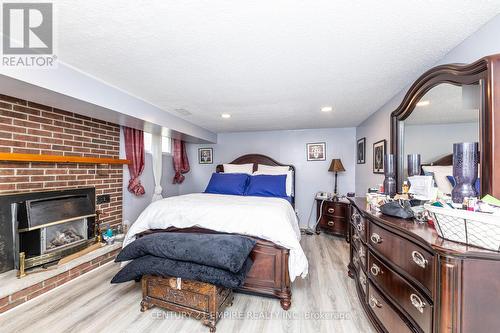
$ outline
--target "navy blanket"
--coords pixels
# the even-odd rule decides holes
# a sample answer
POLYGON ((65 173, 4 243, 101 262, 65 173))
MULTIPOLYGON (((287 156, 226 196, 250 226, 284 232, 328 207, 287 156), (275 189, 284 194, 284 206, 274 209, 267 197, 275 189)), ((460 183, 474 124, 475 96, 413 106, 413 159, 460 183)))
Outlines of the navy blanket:
POLYGON ((119 253, 116 262, 133 260, 115 275, 110 283, 119 283, 127 281, 140 279, 143 275, 169 276, 205 282, 230 288, 236 288, 242 286, 253 263, 249 255, 257 241, 244 236, 220 234, 200 234, 188 233, 162 232, 141 237, 128 245, 119 253))
POLYGON ((144 275, 152 275, 166 277, 177 277, 189 280, 199 281, 234 289, 242 286, 245 280, 246 276, 252 265, 252 260, 248 258, 239 272, 233 273, 226 270, 209 266, 157 257, 151 255, 147 255, 142 257, 135 259, 118 272, 113 278, 111 283, 120 283, 133 280, 138 280, 144 275))
POLYGON ((190 262, 210 266, 227 270, 235 273, 240 271, 243 265, 256 243, 253 239, 244 236, 225 234, 205 234, 170 232, 159 232, 139 238, 125 247, 116 258, 116 262, 132 260, 149 254, 159 257, 175 260, 190 262))

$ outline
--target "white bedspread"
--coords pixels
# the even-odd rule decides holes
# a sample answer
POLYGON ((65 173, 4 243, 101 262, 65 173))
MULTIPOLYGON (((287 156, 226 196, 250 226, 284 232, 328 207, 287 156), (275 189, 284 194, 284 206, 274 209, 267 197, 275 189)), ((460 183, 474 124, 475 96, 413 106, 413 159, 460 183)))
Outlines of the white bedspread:
POLYGON ((276 198, 226 195, 197 193, 166 198, 152 203, 143 211, 126 235, 123 247, 135 240, 135 235, 150 229, 164 229, 170 227, 184 228, 196 226, 221 232, 234 233, 257 237, 271 241, 290 250, 289 261, 289 274, 292 282, 297 276, 306 277, 308 270, 308 262, 299 242, 301 236, 296 216, 292 207, 285 199, 276 198))

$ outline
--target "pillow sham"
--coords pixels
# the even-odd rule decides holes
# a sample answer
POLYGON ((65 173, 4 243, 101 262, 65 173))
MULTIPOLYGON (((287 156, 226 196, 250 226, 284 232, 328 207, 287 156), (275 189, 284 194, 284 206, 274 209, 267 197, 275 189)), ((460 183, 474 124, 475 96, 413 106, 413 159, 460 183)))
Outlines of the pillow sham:
POLYGON ((287 176, 286 181, 286 192, 289 197, 293 196, 293 173, 289 166, 271 166, 259 164, 258 165, 257 171, 252 174, 257 175, 283 175, 283 174, 287 176))
POLYGON ((240 271, 246 259, 249 255, 256 243, 256 241, 250 238, 238 235, 216 234, 197 234, 173 232, 161 232, 145 236, 137 239, 125 247, 118 255, 115 261, 118 262, 132 260, 147 255, 153 255, 158 257, 184 261, 221 268, 235 273, 240 271))
POLYGON ((153 275, 167 277, 178 277, 183 279, 199 281, 223 286, 227 288, 237 288, 242 286, 245 280, 247 274, 253 263, 251 259, 247 258, 241 270, 236 273, 233 273, 222 269, 209 266, 157 257, 151 255, 147 255, 142 257, 135 259, 120 270, 112 279, 110 283, 120 283, 140 279, 144 275, 153 275))
POLYGON ((277 197, 283 198, 287 197, 286 188, 286 175, 255 175, 250 177, 247 188, 245 192, 246 196, 277 197))
POLYGON ((223 164, 224 173, 241 173, 251 175, 253 172, 253 164, 251 163, 249 164, 223 164))
POLYGON ((448 175, 453 174, 453 168, 450 164, 450 166, 422 166, 423 172, 432 172, 434 175, 434 179, 438 188, 442 192, 446 194, 451 194, 452 188, 451 184, 447 178, 448 175))
POLYGON ((232 173, 228 174, 224 173, 213 173, 205 191, 205 193, 219 194, 238 195, 244 195, 248 180, 250 176, 246 174, 240 174, 232 173))

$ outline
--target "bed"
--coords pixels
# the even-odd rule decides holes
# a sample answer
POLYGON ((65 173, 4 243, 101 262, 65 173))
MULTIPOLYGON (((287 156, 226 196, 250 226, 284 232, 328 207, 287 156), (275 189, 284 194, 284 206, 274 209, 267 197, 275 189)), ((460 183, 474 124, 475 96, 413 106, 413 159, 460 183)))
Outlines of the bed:
MULTIPOLYGON (((250 154, 239 157, 229 164, 252 164, 255 172, 258 164, 270 166, 288 166, 291 172, 293 191, 289 201, 277 198, 270 198, 201 194, 193 194, 169 198, 151 204, 141 215, 131 228, 125 239, 124 246, 137 237, 156 232, 222 233, 228 233, 245 235, 255 239, 257 243, 250 255, 254 263, 242 287, 235 291, 245 293, 278 298, 283 309, 288 310, 291 305, 291 284, 295 277, 307 275, 307 260, 300 245, 300 232, 294 211, 295 181, 295 170, 293 166, 282 164, 267 156, 258 154, 250 154)), ((216 168, 217 173, 224 172, 224 166, 219 164, 216 168)))

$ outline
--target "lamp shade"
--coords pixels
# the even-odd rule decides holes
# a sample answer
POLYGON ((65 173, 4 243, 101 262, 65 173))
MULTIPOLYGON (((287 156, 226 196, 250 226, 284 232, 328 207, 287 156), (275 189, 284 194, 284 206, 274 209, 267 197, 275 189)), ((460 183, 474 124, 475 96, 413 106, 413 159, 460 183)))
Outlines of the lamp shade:
POLYGON ((328 171, 331 172, 344 172, 345 170, 345 169, 340 159, 332 159, 330 166, 328 171))

